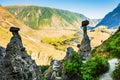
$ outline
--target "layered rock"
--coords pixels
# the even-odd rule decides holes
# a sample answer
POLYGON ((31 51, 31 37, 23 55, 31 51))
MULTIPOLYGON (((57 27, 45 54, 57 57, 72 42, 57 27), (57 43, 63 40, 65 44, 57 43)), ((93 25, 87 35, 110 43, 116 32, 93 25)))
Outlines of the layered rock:
POLYGON ((0 62, 3 60, 6 54, 6 49, 5 48, 0 46, 0 62))
POLYGON ((81 76, 82 76, 80 70, 81 64, 82 66, 82 61, 81 57, 72 47, 68 47, 67 50, 67 52, 64 61, 63 59, 63 64, 62 75, 62 79, 65 80, 79 80, 77 79, 81 80, 82 79, 81 76))
POLYGON ((62 78, 60 76, 62 69, 62 62, 58 60, 52 60, 51 63, 51 67, 50 65, 51 69, 48 73, 45 74, 45 76, 46 80, 62 80, 62 78))
POLYGON ((89 21, 87 20, 83 21, 82 20, 83 33, 83 38, 80 45, 79 44, 79 49, 78 53, 82 56, 82 58, 86 60, 87 59, 91 56, 90 55, 91 49, 90 40, 87 34, 87 26, 89 23, 89 21))
POLYGON ((27 53, 24 47, 23 46, 21 38, 18 32, 20 29, 15 27, 11 27, 10 30, 11 33, 12 31, 13 36, 7 46, 6 50, 6 52, 4 48, 0 48, 0 54, 4 55, 2 56, 4 57, 0 59, 1 60, 0 71, 0 76, 1 80, 41 80, 40 77, 40 71, 37 65, 36 64, 27 53))
POLYGON ((68 47, 67 50, 65 58, 65 60, 67 60, 71 61, 71 57, 72 53, 74 50, 72 47, 68 47))

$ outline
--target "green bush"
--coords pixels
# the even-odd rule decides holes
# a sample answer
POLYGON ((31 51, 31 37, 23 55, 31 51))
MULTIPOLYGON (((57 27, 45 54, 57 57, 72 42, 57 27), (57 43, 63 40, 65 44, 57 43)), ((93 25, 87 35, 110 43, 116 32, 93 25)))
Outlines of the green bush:
POLYGON ((70 79, 71 80, 80 80, 81 76, 81 68, 80 68, 82 64, 82 60, 80 56, 81 55, 79 55, 74 51, 73 51, 71 56, 71 60, 67 61, 64 62, 63 67, 63 72, 64 70, 66 74, 70 79))
POLYGON ((42 75, 49 67, 49 65, 43 65, 45 66, 40 66, 41 70, 42 75))
POLYGON ((44 65, 39 67, 41 71, 40 70, 41 74, 41 80, 47 80, 45 78, 45 74, 49 72, 51 70, 51 66, 47 65, 44 65))
POLYGON ((104 55, 105 53, 104 52, 108 53, 107 56, 107 58, 120 58, 120 37, 117 36, 120 36, 120 31, 116 31, 118 32, 114 32, 116 33, 110 37, 105 41, 104 41, 102 45, 101 43, 101 45, 97 47, 91 52, 92 56, 101 55, 105 56, 104 55))
POLYGON ((83 80, 96 80, 96 79, 99 75, 104 73, 105 72, 109 69, 109 65, 108 60, 103 57, 99 56, 94 57, 92 58, 82 65, 81 70, 81 72, 83 80))
POLYGON ((119 64, 118 64, 113 72, 113 79, 116 80, 120 80, 120 61, 119 64))

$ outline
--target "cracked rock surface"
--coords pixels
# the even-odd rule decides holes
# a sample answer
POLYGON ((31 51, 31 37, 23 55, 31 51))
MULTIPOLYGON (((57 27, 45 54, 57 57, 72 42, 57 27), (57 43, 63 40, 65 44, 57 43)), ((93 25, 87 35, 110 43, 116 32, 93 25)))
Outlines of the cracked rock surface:
POLYGON ((16 27, 11 27, 10 29, 10 33, 11 31, 13 35, 9 43, 8 44, 6 49, 2 47, 0 47, 0 78, 1 78, 0 80, 41 80, 40 77, 40 71, 37 65, 36 64, 27 53, 24 47, 23 46, 21 38, 18 32, 20 29, 16 27))

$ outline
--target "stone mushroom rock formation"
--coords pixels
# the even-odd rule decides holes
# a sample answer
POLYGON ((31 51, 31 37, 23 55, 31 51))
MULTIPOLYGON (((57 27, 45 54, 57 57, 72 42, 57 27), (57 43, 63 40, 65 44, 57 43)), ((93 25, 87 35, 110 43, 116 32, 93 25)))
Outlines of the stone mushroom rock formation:
MULTIPOLYGON (((53 61, 52 59, 50 65, 51 65, 48 70, 50 71, 47 71, 47 73, 45 75, 46 80, 68 80, 64 77, 68 77, 67 76, 63 70, 63 65, 62 61, 53 59, 53 61), (60 76, 60 74, 61 74, 61 75, 60 76), (66 79, 63 79, 64 78, 66 79)), ((67 50, 66 55, 64 59, 64 60, 68 61, 72 61, 72 57, 71 59, 72 53, 74 50, 72 47, 68 47, 67 50)))
POLYGON ((120 33, 120 26, 119 26, 117 31, 119 31, 120 33))
POLYGON ((64 59, 66 60, 70 60, 71 62, 71 58, 72 52, 75 50, 71 47, 68 47, 67 50, 66 55, 64 59))
POLYGON ((36 64, 27 53, 24 47, 23 46, 21 38, 18 32, 20 29, 16 27, 11 27, 10 29, 10 33, 11 31, 13 35, 10 41, 7 46, 6 50, 6 52, 4 48, 0 48, 0 54, 3 54, 4 52, 5 55, 0 66, 0 76, 1 80, 41 80, 40 75, 40 71, 37 65, 36 64))
POLYGON ((85 60, 89 58, 90 56, 91 49, 90 40, 87 34, 87 26, 89 23, 89 21, 87 20, 83 21, 82 20, 83 33, 83 38, 79 47, 79 49, 78 53, 81 55, 84 60, 85 58, 85 60))

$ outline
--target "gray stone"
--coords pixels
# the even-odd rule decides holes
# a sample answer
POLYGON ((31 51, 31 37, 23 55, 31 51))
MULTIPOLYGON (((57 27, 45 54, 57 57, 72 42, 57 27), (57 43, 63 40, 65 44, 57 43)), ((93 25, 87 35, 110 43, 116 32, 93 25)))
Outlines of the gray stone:
POLYGON ((6 54, 6 49, 5 48, 0 46, 0 61, 2 61, 6 54))
POLYGON ((83 21, 82 20, 83 33, 83 38, 79 47, 79 51, 78 52, 82 57, 84 60, 89 59, 91 50, 90 40, 87 34, 87 26, 89 23, 89 21, 87 20, 83 21))
POLYGON ((23 46, 21 38, 18 32, 20 29, 15 27, 11 27, 10 30, 11 33, 12 31, 13 36, 8 44, 5 52, 4 51, 4 49, 2 48, 0 48, 0 55, 1 53, 6 53, 3 59, 2 60, 3 64, 1 65, 0 66, 0 76, 1 80, 41 80, 40 75, 40 71, 37 65, 36 64, 27 53, 24 47, 23 46))
POLYGON ((82 22, 82 26, 87 26, 89 23, 89 21, 87 20, 83 21, 82 22))
POLYGON ((60 76, 60 71, 62 71, 62 62, 58 60, 51 60, 51 66, 52 66, 51 70, 47 73, 45 75, 46 80, 62 80, 62 78, 60 76))
POLYGON ((120 32, 120 26, 119 26, 117 31, 120 32))
POLYGON ((16 27, 11 27, 10 30, 10 32, 18 32, 20 29, 16 27))
POLYGON ((71 62, 71 57, 69 57, 73 54, 71 53, 75 50, 71 47, 68 47, 67 50, 65 58, 65 60, 70 60, 71 62))

